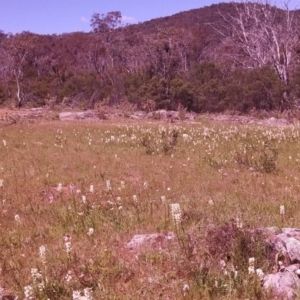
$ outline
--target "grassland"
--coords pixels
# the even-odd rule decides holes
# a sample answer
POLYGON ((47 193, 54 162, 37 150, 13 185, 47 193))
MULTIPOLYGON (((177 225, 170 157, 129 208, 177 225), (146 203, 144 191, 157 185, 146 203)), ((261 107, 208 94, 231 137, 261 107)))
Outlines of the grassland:
POLYGON ((249 230, 260 227, 300 227, 299 181, 300 177, 300 129, 296 127, 285 128, 279 127, 240 126, 201 120, 193 124, 175 123, 177 124, 134 122, 44 122, 8 126, 0 129, 0 238, 1 276, 0 284, 3 294, 11 293, 24 299, 85 299, 106 299, 266 299, 256 275, 248 274, 248 257, 256 257, 255 267, 271 273, 269 262, 259 240, 248 239, 241 228, 249 230), (125 247, 135 234, 161 233, 174 232, 176 237, 169 247, 134 253, 125 247), (169 206, 177 202, 181 208, 175 221, 169 206), (234 249, 226 247, 230 232, 235 234, 234 249), (226 262, 226 267, 220 266, 220 260, 229 259, 226 251, 230 251, 230 262, 226 262), (285 215, 279 215, 280 204, 285 206, 285 215))

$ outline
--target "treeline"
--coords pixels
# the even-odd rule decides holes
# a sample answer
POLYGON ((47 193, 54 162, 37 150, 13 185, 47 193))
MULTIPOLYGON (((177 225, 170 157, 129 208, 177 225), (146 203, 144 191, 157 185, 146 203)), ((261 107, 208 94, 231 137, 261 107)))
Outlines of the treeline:
MULTIPOLYGON (((297 107, 300 94, 300 70, 298 62, 298 44, 293 44, 292 62, 288 66, 288 81, 283 80, 274 67, 274 62, 271 58, 266 60, 265 64, 256 65, 242 48, 238 46, 230 36, 233 33, 226 22, 226 16, 236 16, 238 12, 234 4, 221 4, 177 14, 171 17, 162 18, 136 25, 120 26, 121 16, 120 12, 111 12, 105 15, 94 14, 91 20, 92 32, 88 33, 77 32, 59 35, 38 35, 28 32, 13 35, 0 32, 0 104, 14 103, 19 106, 67 105, 84 109, 92 108, 98 103, 104 102, 109 105, 117 106, 124 100, 133 104, 139 109, 152 110, 161 108, 175 110, 180 106, 194 112, 221 112, 225 110, 233 110, 245 113, 253 109, 271 110, 297 107)), ((279 17, 278 24, 283 21, 279 17)))

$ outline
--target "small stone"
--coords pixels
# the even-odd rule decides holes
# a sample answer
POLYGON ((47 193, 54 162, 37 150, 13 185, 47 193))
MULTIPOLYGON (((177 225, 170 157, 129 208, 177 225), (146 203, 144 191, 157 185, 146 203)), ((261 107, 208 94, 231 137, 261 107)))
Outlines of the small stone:
POLYGON ((175 239, 175 235, 173 232, 169 232, 165 234, 154 233, 150 234, 142 234, 134 235, 132 239, 127 243, 126 247, 131 250, 139 251, 141 248, 160 249, 164 243, 171 241, 175 239))

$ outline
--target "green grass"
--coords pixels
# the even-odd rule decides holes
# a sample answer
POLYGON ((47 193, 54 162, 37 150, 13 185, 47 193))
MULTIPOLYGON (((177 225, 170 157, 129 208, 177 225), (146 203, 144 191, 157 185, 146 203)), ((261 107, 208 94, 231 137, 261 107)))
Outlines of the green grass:
POLYGON ((231 221, 238 218, 243 222, 245 230, 268 226, 300 227, 299 181, 300 175, 299 128, 286 129, 252 126, 234 126, 199 122, 195 124, 170 124, 138 122, 66 123, 56 121, 31 124, 19 124, 0 129, 0 179, 4 180, 0 192, 1 219, 0 223, 1 287, 23 299, 25 287, 30 285, 36 299, 72 299, 73 292, 91 288, 94 299, 265 299, 256 275, 248 275, 248 259, 251 255, 256 257, 256 268, 263 268, 264 272, 271 272, 260 239, 254 242, 247 239, 244 230, 236 228, 231 221), (136 257, 126 249, 126 244, 135 234, 165 232, 174 231, 178 241, 164 251, 148 250, 136 257), (231 271, 225 276, 218 264, 226 252, 212 253, 218 246, 218 229, 224 226, 235 235, 230 253, 232 257, 230 262, 238 272, 237 276, 231 271), (170 203, 179 203, 182 211, 182 222, 176 226, 170 217, 170 203), (64 238, 68 234, 71 238, 71 251, 67 253, 64 238), (46 262, 42 261, 38 251, 41 246, 46 247, 46 262), (285 205, 286 212, 283 221, 279 213, 279 205, 285 205), (215 234, 209 243, 205 236, 210 227, 215 234), (36 267, 41 276, 35 279, 30 273, 36 267), (60 182, 63 186, 61 193, 56 190, 60 182), (94 228, 94 233, 88 236, 89 228, 94 228), (94 193, 90 192, 90 185, 94 185, 94 193), (189 285, 189 290, 184 291, 184 284, 189 285), (14 219, 17 214, 20 218, 19 223, 14 219), (82 195, 86 196, 86 202, 82 201, 82 195), (111 188, 106 187, 109 179, 111 188))

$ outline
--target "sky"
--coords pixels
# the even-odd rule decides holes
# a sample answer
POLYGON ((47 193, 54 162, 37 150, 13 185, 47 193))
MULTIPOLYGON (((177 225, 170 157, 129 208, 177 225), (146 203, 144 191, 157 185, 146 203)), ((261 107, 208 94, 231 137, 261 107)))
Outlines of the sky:
MULTIPOLYGON (((0 0, 0 30, 6 33, 19 33, 23 31, 28 31, 39 34, 59 34, 80 31, 87 32, 91 31, 90 20, 94 13, 106 14, 111 11, 120 11, 123 17, 123 23, 138 23, 160 17, 169 16, 180 12, 224 2, 230 2, 230 0, 132 0, 0 0)), ((290 0, 289 5, 294 8, 300 0, 290 0)))

